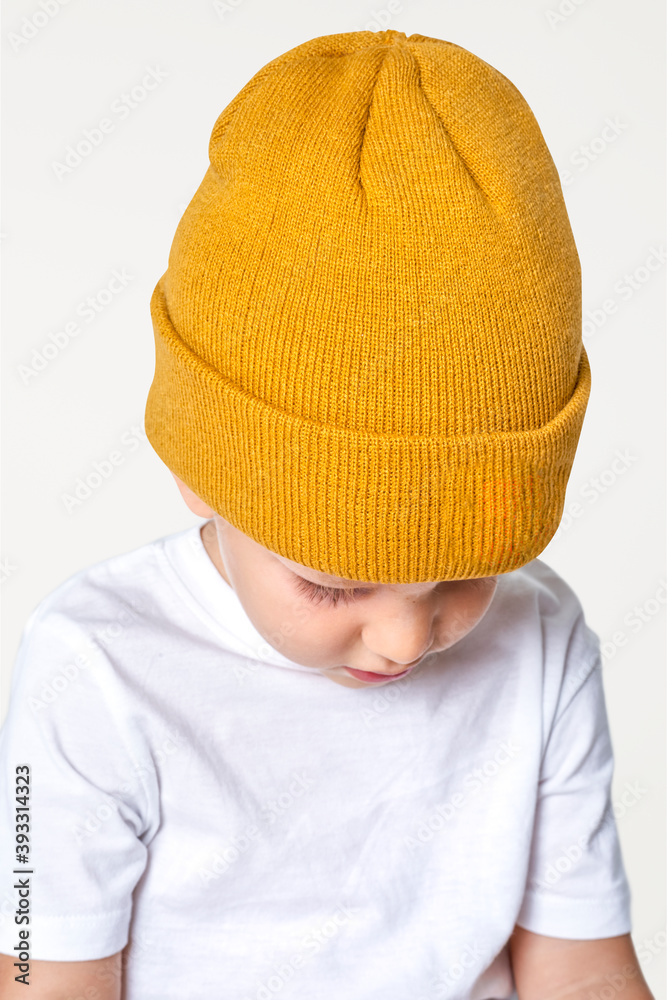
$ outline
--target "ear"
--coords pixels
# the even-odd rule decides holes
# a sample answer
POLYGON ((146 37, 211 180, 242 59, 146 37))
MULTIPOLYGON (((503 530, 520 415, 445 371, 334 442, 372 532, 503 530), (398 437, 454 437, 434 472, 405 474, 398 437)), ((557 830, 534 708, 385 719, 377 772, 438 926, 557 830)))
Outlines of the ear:
POLYGON ((215 515, 215 511, 202 500, 181 480, 172 472, 174 478, 184 500, 189 509, 197 516, 205 518, 210 518, 215 515))

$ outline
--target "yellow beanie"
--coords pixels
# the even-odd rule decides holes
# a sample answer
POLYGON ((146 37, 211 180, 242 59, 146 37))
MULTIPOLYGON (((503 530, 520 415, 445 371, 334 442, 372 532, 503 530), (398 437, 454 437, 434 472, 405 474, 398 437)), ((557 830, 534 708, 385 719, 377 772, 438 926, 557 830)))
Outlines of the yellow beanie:
POLYGON ((509 572, 538 557, 556 530, 590 392, 590 368, 581 337, 581 270, 557 172, 541 131, 526 101, 506 77, 472 53, 448 41, 386 29, 314 37, 269 62, 234 97, 215 122, 209 144, 210 166, 178 225, 167 265, 151 299, 157 363, 144 414, 146 433, 157 454, 200 498, 245 534, 276 553, 317 570, 356 581, 399 583, 471 578, 509 572))

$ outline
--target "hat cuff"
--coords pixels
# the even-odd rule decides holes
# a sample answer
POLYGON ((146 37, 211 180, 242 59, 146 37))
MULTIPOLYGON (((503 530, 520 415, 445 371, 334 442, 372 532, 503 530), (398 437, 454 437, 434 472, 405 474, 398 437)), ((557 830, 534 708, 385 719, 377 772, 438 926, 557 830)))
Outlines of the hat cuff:
POLYGON ((185 345, 170 321, 162 277, 153 292, 151 307, 155 339, 156 366, 145 409, 145 433, 159 457, 203 501, 242 532, 270 550, 305 566, 355 581, 401 583, 476 578, 511 572, 539 556, 557 529, 562 515, 566 489, 591 389, 589 360, 582 344, 577 378, 570 399, 552 420, 537 429, 440 437, 385 435, 340 428, 287 413, 242 390, 185 345))

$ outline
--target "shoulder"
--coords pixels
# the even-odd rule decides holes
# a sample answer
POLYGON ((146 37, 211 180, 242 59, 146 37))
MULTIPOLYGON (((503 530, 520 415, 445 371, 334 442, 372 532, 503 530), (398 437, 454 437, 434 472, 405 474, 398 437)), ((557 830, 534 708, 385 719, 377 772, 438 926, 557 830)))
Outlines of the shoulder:
POLYGON ((523 567, 498 578, 500 611, 511 621, 525 623, 526 628, 538 629, 545 654, 552 651, 561 661, 567 657, 595 657, 599 646, 599 638, 587 623, 582 602, 570 583, 541 559, 535 559, 523 567))
POLYGON ((135 548, 93 563, 70 575, 40 600, 25 620, 12 672, 12 687, 28 685, 32 691, 38 683, 67 685, 85 676, 102 678, 102 670, 91 671, 87 668, 104 660, 113 661, 115 652, 128 643, 134 648, 141 644, 146 631, 162 624, 165 613, 162 592, 165 585, 160 553, 165 540, 193 529, 161 537, 135 548))
POLYGON ((533 601, 542 616, 554 618, 577 617, 582 611, 581 601, 571 585, 544 561, 536 558, 519 569, 498 577, 499 584, 506 588, 508 592, 524 601, 533 601))
POLYGON ((161 553, 164 543, 170 539, 189 534, 194 530, 190 528, 154 539, 132 549, 109 557, 82 568, 65 579, 38 602, 26 620, 25 633, 30 632, 56 622, 61 629, 70 623, 74 633, 77 625, 89 631, 98 624, 114 620, 120 623, 135 617, 138 612, 149 612, 156 602, 163 576, 161 553))
POLYGON ((499 578, 499 599, 494 620, 495 627, 501 630, 501 648, 520 681, 521 696, 526 699, 534 695, 541 703, 544 738, 549 733, 555 720, 580 690, 586 685, 591 703, 587 710, 600 700, 600 638, 588 624, 582 603, 572 586, 551 567, 538 558, 525 566, 499 578))

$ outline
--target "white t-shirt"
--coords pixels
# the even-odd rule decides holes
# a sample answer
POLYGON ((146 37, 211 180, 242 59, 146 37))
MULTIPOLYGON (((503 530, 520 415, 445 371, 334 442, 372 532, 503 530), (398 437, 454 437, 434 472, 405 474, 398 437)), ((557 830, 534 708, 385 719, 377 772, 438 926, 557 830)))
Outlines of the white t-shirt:
POLYGON ((409 677, 378 688, 349 689, 285 657, 265 642, 203 548, 198 524, 77 572, 41 601, 27 621, 14 671, 8 717, 0 735, 2 845, 0 951, 15 955, 20 873, 29 870, 30 958, 81 961, 111 955, 129 943, 124 970, 124 1000, 274 1000, 339 1000, 506 1000, 515 990, 506 945, 516 922, 536 933, 574 939, 602 938, 631 932, 630 896, 610 800, 613 760, 601 675, 598 638, 586 624, 576 594, 540 559, 500 578, 491 606, 478 626, 451 649, 429 656, 409 677), (30 766, 29 862, 15 861, 15 768, 30 766))

